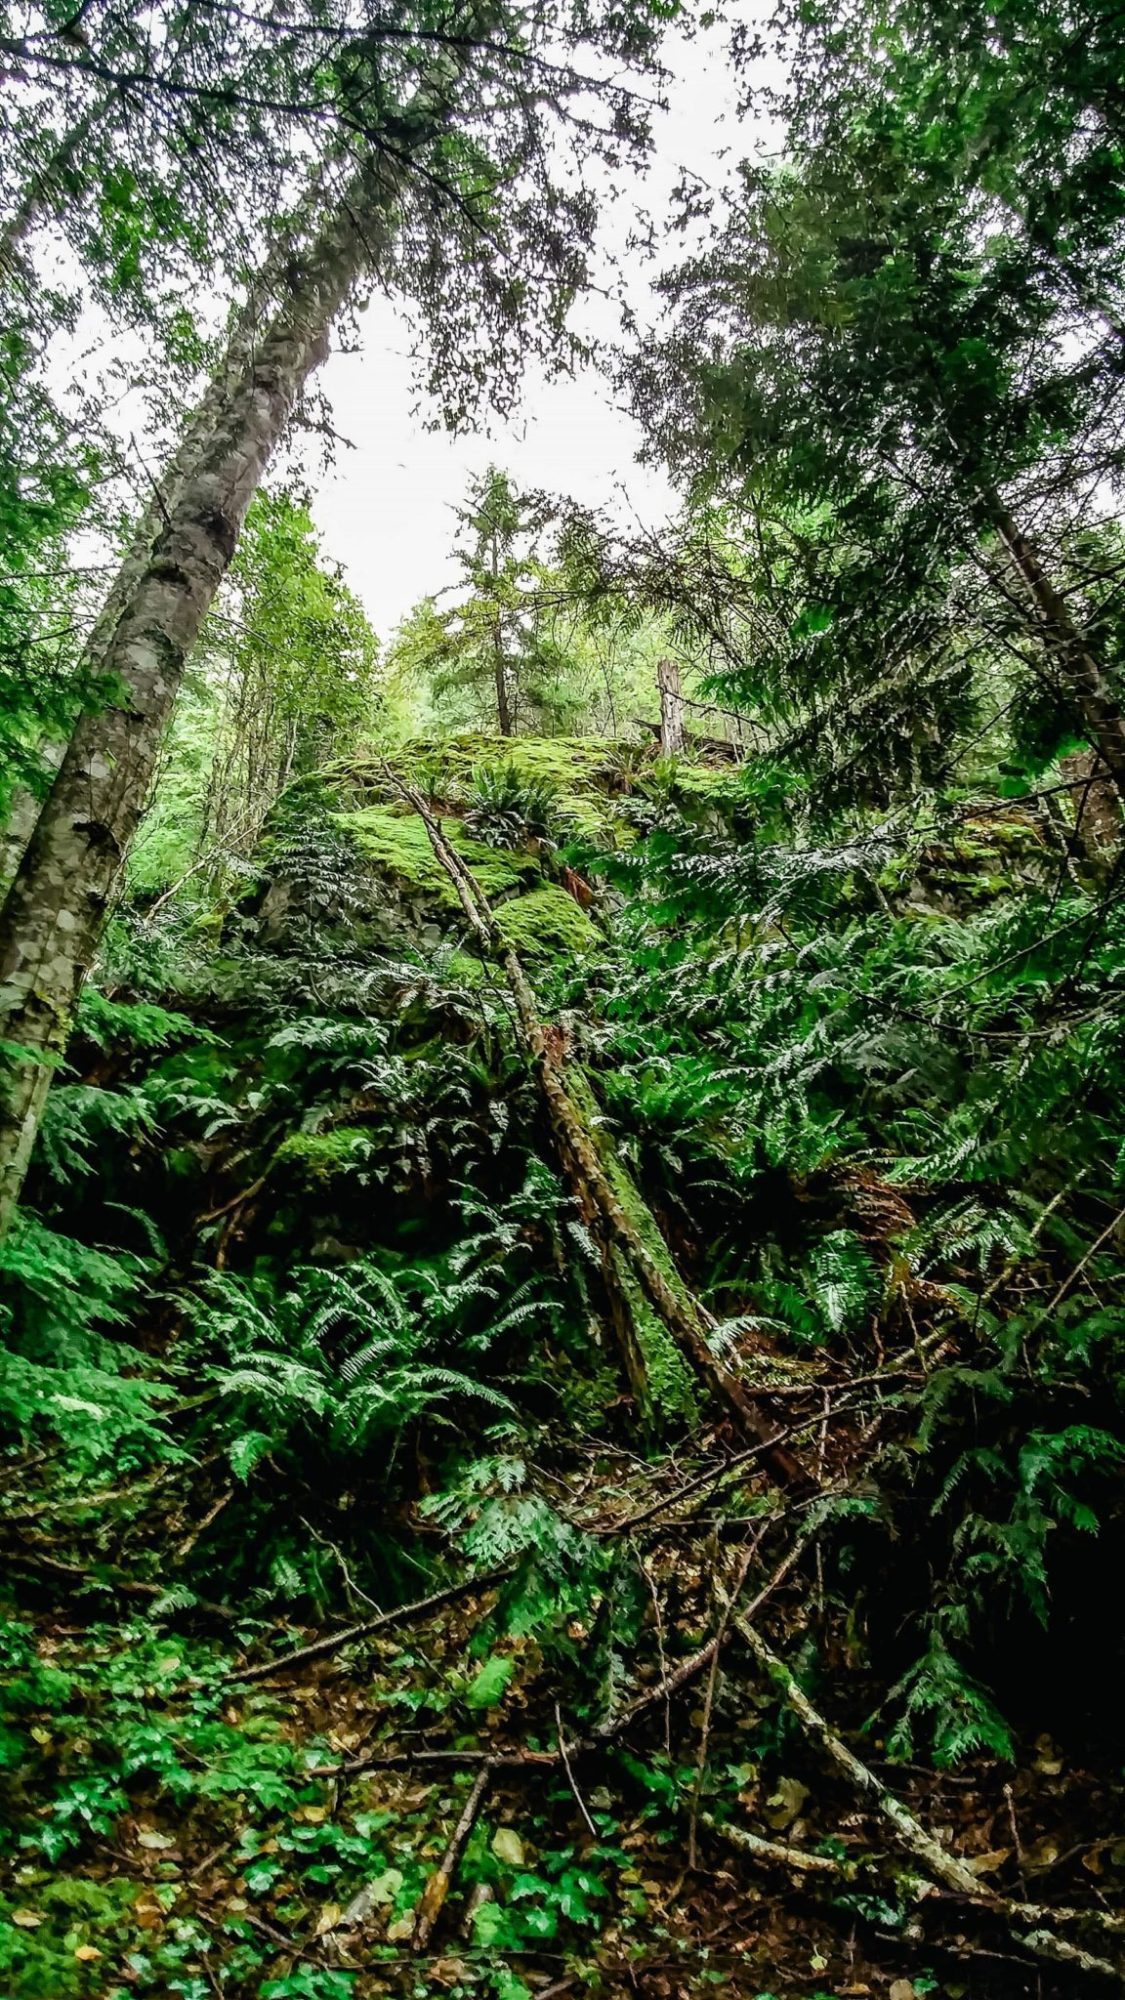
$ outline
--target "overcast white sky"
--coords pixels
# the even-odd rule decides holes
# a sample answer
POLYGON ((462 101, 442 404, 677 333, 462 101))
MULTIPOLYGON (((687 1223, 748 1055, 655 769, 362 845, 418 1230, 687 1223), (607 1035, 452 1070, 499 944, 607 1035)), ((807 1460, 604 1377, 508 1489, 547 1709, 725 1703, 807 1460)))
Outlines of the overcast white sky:
MULTIPOLYGON (((392 301, 376 297, 360 320, 362 352, 332 354, 319 379, 332 404, 334 425, 355 447, 338 451, 335 467, 319 484, 313 508, 329 554, 340 561, 380 635, 384 637, 419 598, 454 580, 448 551, 456 528, 453 513, 471 476, 496 461, 521 481, 598 505, 615 499, 651 524, 666 518, 675 501, 667 479, 635 463, 640 434, 595 368, 554 384, 530 375, 518 420, 466 438, 426 430, 424 409, 416 414, 408 329, 392 301)), ((734 159, 755 152, 764 135, 738 126, 719 33, 714 38, 670 44, 665 59, 676 74, 668 111, 655 119, 655 155, 647 177, 637 183, 636 203, 659 212, 684 165, 709 181, 724 180, 731 165, 718 157, 725 147, 734 159)), ((607 242, 623 248, 633 217, 633 203, 612 202, 603 222, 607 242)), ((616 332, 616 314, 606 301, 588 304, 583 329, 612 340, 616 332)), ((635 270, 630 296, 644 298, 651 279, 635 270)))

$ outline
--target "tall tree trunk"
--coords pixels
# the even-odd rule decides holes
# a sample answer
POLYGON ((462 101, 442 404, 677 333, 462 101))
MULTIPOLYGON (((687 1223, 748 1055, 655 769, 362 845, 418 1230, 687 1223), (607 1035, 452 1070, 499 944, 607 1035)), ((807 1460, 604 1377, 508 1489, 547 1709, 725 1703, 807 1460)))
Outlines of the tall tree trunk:
POLYGON ((499 731, 502 736, 509 737, 513 734, 513 721, 501 622, 497 619, 494 637, 494 673, 499 731))
POLYGON ((1071 692, 1091 744, 1098 754, 1120 802, 1125 803, 1125 720, 1099 660, 1087 638, 1074 623, 1067 604, 1046 573, 1033 543, 1017 526, 997 493, 990 490, 983 495, 986 514, 1001 542, 1031 604, 1035 626, 1048 645, 1071 692))
MULTIPOLYGON (((100 938, 115 881, 136 829, 191 647, 235 550, 246 511, 309 375, 326 355, 329 331, 353 284, 393 237, 395 205, 410 169, 400 150, 392 163, 380 159, 361 168, 306 250, 289 261, 285 296, 260 338, 237 336, 192 422, 157 503, 161 524, 154 546, 131 549, 94 635, 99 664, 116 691, 110 706, 80 720, 0 918, 0 1039, 17 1046, 0 1115, 0 1236, 11 1223, 54 1068, 62 1056, 79 990, 100 938)), ((419 140, 445 113, 437 108, 416 121, 419 140)))
MULTIPOLYGON (((174 453, 153 487, 132 531, 109 592, 101 606, 83 650, 82 673, 94 679, 107 671, 106 655, 129 597, 138 585, 158 541, 201 454, 207 449, 218 419, 250 363, 275 309, 287 265, 293 260, 301 224, 307 225, 323 186, 323 176, 318 176, 297 217, 278 235, 235 316, 223 355, 201 398, 184 425, 174 453)), ((22 789, 17 795, 0 846, 0 903, 2 907, 36 827, 45 796, 22 789)), ((47 741, 40 749, 43 763, 57 772, 66 751, 66 741, 47 741)))

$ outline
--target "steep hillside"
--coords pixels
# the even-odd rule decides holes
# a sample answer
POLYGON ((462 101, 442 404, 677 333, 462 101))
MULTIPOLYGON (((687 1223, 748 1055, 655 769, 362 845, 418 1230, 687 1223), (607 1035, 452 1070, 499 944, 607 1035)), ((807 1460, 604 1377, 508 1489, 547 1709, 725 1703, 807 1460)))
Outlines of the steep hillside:
POLYGON ((1113 1252, 1120 915, 1096 874, 1059 880, 1058 828, 1034 800, 960 799, 937 824, 878 821, 842 848, 792 840, 774 777, 598 742, 470 737, 331 768, 286 792, 230 907, 143 902, 120 913, 48 1113, 25 1217, 4 1247, 5 1419, 5 1989, 21 2000, 132 1994, 304 1996, 552 1992, 1063 1995, 1119 1960, 1121 1624, 1104 1588, 1121 1551, 1120 1313, 1102 1279, 1113 1252), (1063 981, 1068 1003, 1041 1031, 1036 1008, 1063 981))

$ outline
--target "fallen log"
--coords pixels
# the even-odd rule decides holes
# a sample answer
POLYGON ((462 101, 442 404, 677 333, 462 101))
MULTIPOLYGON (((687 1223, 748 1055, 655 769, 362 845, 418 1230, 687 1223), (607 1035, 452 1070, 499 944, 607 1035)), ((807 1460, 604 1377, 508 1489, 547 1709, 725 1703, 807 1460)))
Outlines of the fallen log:
POLYGON ((1023 1904, 985 1891, 973 1871, 920 1823, 914 1814, 850 1748, 821 1715, 791 1672, 743 1614, 733 1613, 732 1624, 764 1672, 772 1680, 807 1735, 821 1750, 854 1790, 887 1825, 899 1846, 921 1865, 931 1888, 934 1883, 983 1909, 991 1910, 1005 1923, 1014 1941, 1037 1957, 1121 1982, 1121 1968, 1063 1937, 1047 1925, 1087 1922, 1091 1927, 1119 1936, 1125 1929, 1122 1919, 1108 1918, 1101 1911, 1058 1910, 1023 1904))
MULTIPOLYGON (((807 1492, 820 1483, 785 1445, 777 1442, 768 1419, 758 1407, 759 1395, 717 1357, 709 1339, 712 1322, 675 1270, 651 1213, 630 1180, 626 1209, 621 1162, 607 1165, 604 1137, 593 1128, 589 1087, 580 1071, 568 1069, 563 1038, 549 1030, 540 1017, 534 992, 518 957, 499 932, 491 907, 473 876, 452 847, 434 814, 418 791, 400 783, 400 793, 422 820, 435 856, 451 881, 469 926, 488 956, 502 968, 513 1000, 517 1033, 535 1068, 565 1178, 612 1258, 620 1258, 640 1293, 691 1368, 734 1419, 744 1436, 762 1446, 762 1465, 780 1486, 807 1492)), ((615 1316, 627 1375, 649 1395, 650 1385, 642 1376, 643 1356, 625 1286, 617 1285, 615 1316), (627 1315, 635 1337, 621 1333, 627 1315)))

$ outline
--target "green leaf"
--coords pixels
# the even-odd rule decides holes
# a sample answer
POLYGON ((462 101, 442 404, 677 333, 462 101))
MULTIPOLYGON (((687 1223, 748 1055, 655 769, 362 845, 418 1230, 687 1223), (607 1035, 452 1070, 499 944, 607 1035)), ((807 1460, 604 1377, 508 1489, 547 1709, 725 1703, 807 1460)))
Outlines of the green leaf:
POLYGON ((514 1661, 509 1657, 494 1654, 486 1661, 465 1691, 464 1700, 467 1707, 474 1711, 485 1710, 497 1706, 502 1700, 514 1673, 514 1661))

